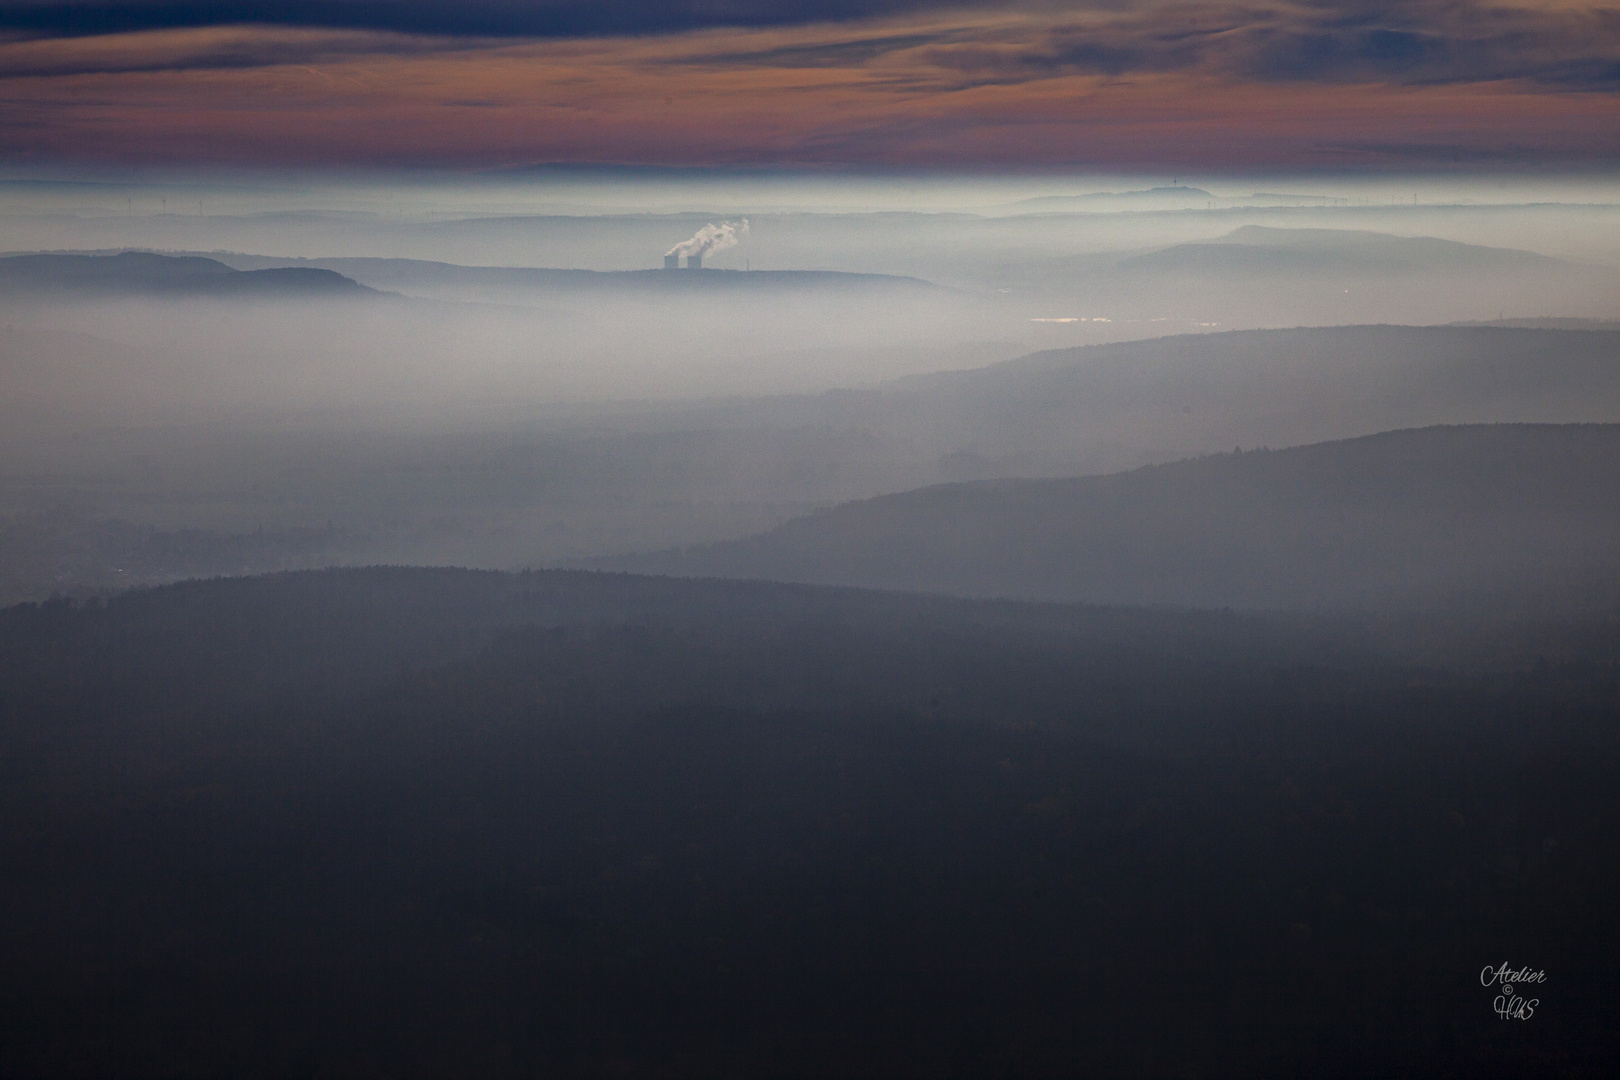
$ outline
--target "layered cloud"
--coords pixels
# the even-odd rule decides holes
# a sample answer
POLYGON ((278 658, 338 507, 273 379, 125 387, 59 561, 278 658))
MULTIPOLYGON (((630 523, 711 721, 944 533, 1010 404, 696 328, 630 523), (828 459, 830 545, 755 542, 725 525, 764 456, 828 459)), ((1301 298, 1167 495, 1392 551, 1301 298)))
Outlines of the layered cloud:
POLYGON ((497 164, 546 160, 677 162, 1105 163, 1288 164, 1334 155, 1371 162, 1417 154, 1483 161, 1514 157, 1609 161, 1620 152, 1620 5, 1567 2, 1292 0, 941 5, 922 2, 691 0, 672 3, 521 3, 345 2, 292 4, 103 2, 63 5, 0 0, 0 114, 12 158, 82 156, 497 164), (125 131, 142 132, 138 151, 125 131))
POLYGON ((1570 89, 1620 87, 1620 5, 1484 4, 1462 0, 1407 0, 1400 2, 1188 3, 1140 0, 1056 13, 1035 8, 1010 18, 963 18, 928 38, 905 34, 853 38, 821 48, 745 54, 732 59, 742 63, 818 66, 928 47, 924 60, 983 79, 1023 81, 1059 74, 1129 75, 1151 73, 1198 73, 1235 81, 1426 84, 1527 79, 1570 89))

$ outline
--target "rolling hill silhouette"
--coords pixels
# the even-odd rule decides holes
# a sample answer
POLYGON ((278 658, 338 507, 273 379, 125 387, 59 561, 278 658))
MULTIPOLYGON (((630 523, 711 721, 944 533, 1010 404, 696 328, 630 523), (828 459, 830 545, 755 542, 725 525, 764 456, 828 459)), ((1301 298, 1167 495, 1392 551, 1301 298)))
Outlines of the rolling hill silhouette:
POLYGON ((1278 228, 1250 225, 1221 236, 1118 257, 1100 265, 1090 256, 1086 261, 1048 267, 1045 278, 1025 281, 1024 289, 1049 292, 1048 305, 1084 299, 1085 313, 1136 322, 1181 319, 1222 327, 1313 326, 1383 323, 1422 325, 1513 316, 1608 316, 1620 291, 1620 274, 1607 267, 1583 265, 1521 250, 1483 246, 1429 237, 1408 237, 1356 230, 1278 228))
POLYGON ((885 289, 924 292, 938 288, 919 278, 896 275, 813 270, 736 270, 708 268, 672 272, 660 269, 609 271, 557 268, 472 266, 404 258, 346 257, 298 260, 248 255, 226 255, 231 264, 248 271, 303 269, 320 269, 340 273, 374 288, 416 295, 468 299, 507 297, 524 293, 621 293, 656 295, 722 291, 768 292, 790 290, 832 290, 853 292, 885 289))
POLYGON ((1069 476, 1116 471, 1244 446, 1286 447, 1440 424, 1620 422, 1620 333, 1483 327, 1351 326, 1261 330, 1172 337, 1042 352, 978 369, 910 377, 874 387, 719 406, 691 412, 683 426, 768 427, 838 435, 839 477, 854 476, 849 458, 862 446, 875 446, 871 453, 924 465, 932 474, 912 484, 1012 476, 1069 476))
POLYGON ((240 271, 215 260, 196 256, 173 256, 142 252, 124 252, 113 255, 41 254, 0 257, 0 293, 104 297, 124 295, 251 298, 371 295, 370 289, 334 271, 308 267, 289 267, 240 271))
POLYGON ((749 539, 676 552, 602 561, 596 565, 641 572, 792 581, 1028 599, 1190 606, 1409 608, 1462 598, 1519 603, 1606 604, 1620 597, 1620 425, 1497 425, 1426 428, 1276 451, 1235 452, 1110 475, 1057 480, 998 480, 933 487, 834 507, 749 539))

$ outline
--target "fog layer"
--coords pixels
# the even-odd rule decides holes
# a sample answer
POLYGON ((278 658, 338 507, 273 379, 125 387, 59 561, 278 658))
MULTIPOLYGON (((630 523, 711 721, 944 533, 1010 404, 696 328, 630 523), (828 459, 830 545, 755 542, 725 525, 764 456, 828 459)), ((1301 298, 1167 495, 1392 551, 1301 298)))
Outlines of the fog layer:
MULTIPOLYGON (((1249 446, 1288 447, 1435 424, 1620 423, 1620 208, 1542 198, 1592 190, 1424 188, 1417 204, 1371 186, 1291 195, 1174 184, 1090 191, 1045 187, 920 190, 905 213, 891 190, 867 210, 756 190, 702 211, 655 200, 649 211, 525 212, 518 186, 496 199, 403 186, 365 193, 205 190, 203 208, 117 209, 109 195, 47 184, 5 192, 4 246, 92 253, 0 258, 0 509, 9 598, 209 573, 340 562, 422 562, 517 568, 748 537, 830 504, 955 480, 1092 475, 1249 446), (702 257, 702 267, 662 268, 666 251, 702 257)), ((635 188, 607 184, 596 195, 607 203, 635 188)))

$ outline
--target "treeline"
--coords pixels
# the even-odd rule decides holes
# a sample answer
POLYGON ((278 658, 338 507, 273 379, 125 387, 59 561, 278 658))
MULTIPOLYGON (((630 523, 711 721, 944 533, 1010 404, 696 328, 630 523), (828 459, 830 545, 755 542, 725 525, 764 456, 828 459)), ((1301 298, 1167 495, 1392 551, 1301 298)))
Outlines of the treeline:
POLYGON ((370 539, 332 526, 234 532, 197 528, 166 530, 118 519, 89 518, 64 510, 0 518, 0 605, 55 597, 82 597, 197 577, 268 572, 354 562, 374 545, 370 539))

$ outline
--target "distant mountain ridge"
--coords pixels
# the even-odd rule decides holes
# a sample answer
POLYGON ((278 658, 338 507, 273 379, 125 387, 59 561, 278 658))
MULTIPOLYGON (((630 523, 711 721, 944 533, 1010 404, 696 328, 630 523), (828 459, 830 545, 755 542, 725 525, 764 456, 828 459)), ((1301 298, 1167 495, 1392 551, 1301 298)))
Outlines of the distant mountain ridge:
POLYGON ((211 258, 127 251, 109 255, 61 254, 31 254, 0 257, 0 292, 33 294, 202 296, 219 298, 354 296, 375 292, 348 277, 328 269, 297 267, 238 270, 211 258))
POLYGON ((356 257, 289 259, 268 256, 223 254, 218 257, 244 270, 309 267, 335 271, 375 288, 409 292, 414 289, 525 289, 554 291, 631 290, 660 293, 705 290, 765 290, 813 287, 843 289, 894 288, 929 291, 938 287, 920 278, 897 275, 821 270, 735 270, 704 267, 699 271, 654 269, 609 271, 535 267, 472 266, 416 259, 356 257))
POLYGON ((938 486, 838 506, 753 538, 682 551, 596 562, 599 567, 641 572, 847 585, 985 597, 1179 606, 1412 608, 1458 599, 1503 598, 1512 603, 1612 604, 1620 601, 1620 424, 1600 425, 1492 425, 1426 428, 1274 451, 1235 452, 1110 475, 1054 480, 997 480, 938 486))
POLYGON ((1155 274, 1201 272, 1294 273, 1307 270, 1376 273, 1446 272, 1471 274, 1506 271, 1577 272, 1575 264, 1518 249, 1494 248, 1428 237, 1403 237, 1370 231, 1281 228, 1246 225, 1214 240, 1180 244, 1123 260, 1118 265, 1123 272, 1155 274))
POLYGON ((1069 209, 1086 209, 1097 208, 1107 204, 1122 203, 1128 205, 1154 206, 1191 200, 1212 200, 1217 197, 1203 189, 1179 185, 1164 185, 1152 188, 1119 192, 1094 192, 1072 195, 1039 196, 1020 200, 1011 205, 1022 210, 1039 212, 1069 209))

